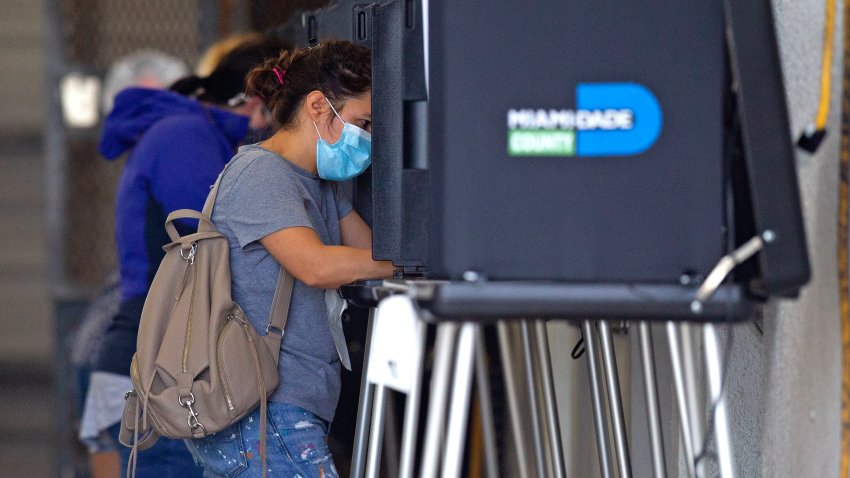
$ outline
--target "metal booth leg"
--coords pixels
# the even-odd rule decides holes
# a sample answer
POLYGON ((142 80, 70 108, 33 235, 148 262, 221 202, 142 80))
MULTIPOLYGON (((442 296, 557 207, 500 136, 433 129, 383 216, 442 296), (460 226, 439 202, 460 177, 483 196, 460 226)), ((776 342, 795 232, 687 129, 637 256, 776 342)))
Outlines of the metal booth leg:
POLYGON ((372 341, 372 332, 375 312, 375 308, 370 308, 368 317, 366 341, 364 354, 363 367, 361 379, 361 385, 356 423, 356 428, 352 458, 352 462, 350 478, 363 478, 365 469, 367 448, 369 433, 373 389, 367 379, 367 373, 372 341))
POLYGON ((379 462, 383 462, 383 466, 391 476, 398 476, 399 468, 399 462, 401 450, 400 445, 401 440, 398 420, 395 412, 397 396, 395 391, 390 387, 385 387, 384 390, 385 395, 384 400, 383 425, 382 432, 384 437, 381 448, 383 456, 379 462))
MULTIPOLYGON (((415 457, 422 371, 425 352, 424 348, 427 325, 420 317, 411 298, 398 295, 382 301, 377 311, 371 310, 367 333, 367 348, 365 352, 361 401, 358 411, 358 426, 355 438, 355 449, 356 467, 352 466, 352 478, 362 478, 364 471, 367 478, 377 478, 380 474, 382 457, 385 462, 385 469, 393 476, 411 476, 415 457), (400 437, 395 414, 387 414, 387 409, 394 410, 394 396, 390 390, 396 390, 407 395, 403 429, 400 437), (393 339, 399 347, 391 347, 393 339), (369 448, 364 451, 366 440, 369 448)), ((446 334, 438 332, 438 346, 434 352, 446 351, 450 354, 446 360, 451 360, 453 334, 449 338, 448 347, 440 347, 439 338, 446 334)))
POLYGON ((627 437, 625 427, 625 422, 620 389, 612 336, 610 326, 607 321, 601 320, 599 324, 600 339, 603 355, 603 363, 605 370, 605 376, 607 384, 610 414, 612 418, 612 426, 614 434, 616 451, 618 459, 620 478, 631 478, 631 468, 627 437))
POLYGON ((656 379, 656 373, 650 324, 645 321, 641 321, 638 326, 643 376, 645 387, 647 414, 649 426, 652 458, 654 477, 661 478, 666 477, 666 468, 663 445, 656 379))
POLYGON ((427 323, 421 319, 418 324, 417 334, 418 348, 422 353, 417 359, 415 370, 416 376, 413 386, 407 396, 404 419, 402 443, 402 448, 399 471, 399 478, 412 478, 415 460, 415 456, 420 404, 421 398, 422 373, 424 358, 424 353, 427 330, 427 323))
POLYGON ((438 469, 446 409, 446 402, 449 392, 453 350, 458 329, 458 323, 446 322, 437 325, 437 334, 434 352, 435 356, 431 382, 424 448, 422 460, 420 478, 436 478, 438 469))
POLYGON ((542 381, 544 403, 546 408, 545 413, 547 420, 547 425, 554 478, 566 478, 565 467, 557 406, 548 340, 548 334, 545 321, 540 320, 534 323, 537 351, 542 381))
MULTIPOLYGON (((682 360, 683 358, 685 387, 693 445, 696 454, 700 454, 704 449, 703 441, 705 426, 703 405, 705 397, 701 389, 697 366, 699 358, 699 344, 695 339, 693 325, 684 321, 680 326, 682 360)), ((705 477, 704 461, 694 461, 696 477, 705 477)))
POLYGON ((522 350, 525 373, 528 378, 528 385, 527 390, 529 405, 529 410, 531 415, 530 420, 532 427, 532 441, 534 448, 534 453, 538 475, 541 478, 545 477, 547 468, 544 454, 543 439, 541 427, 541 415, 538 403, 538 391, 535 378, 534 355, 535 350, 532 344, 532 340, 529 328, 529 320, 521 320, 520 327, 522 342, 522 350))
POLYGON ((685 376, 678 325, 674 321, 669 321, 666 325, 670 351, 673 376, 681 429, 681 436, 689 478, 696 478, 694 445, 692 439, 690 413, 688 409, 688 403, 685 376))
POLYGON ((366 478, 377 478, 379 474, 385 412, 385 401, 388 391, 384 385, 378 384, 374 384, 374 396, 372 410, 372 416, 366 467, 366 478))
POLYGON ((476 326, 475 331, 475 376, 481 414, 486 470, 487 478, 501 478, 498 455, 490 381, 483 330, 483 326, 476 326))
POLYGON ((722 392, 723 372, 722 361, 729 357, 721 357, 721 352, 719 348, 716 328, 714 324, 705 324, 703 328, 703 336, 705 348, 705 355, 706 369, 711 400, 715 407, 713 415, 716 438, 717 452, 721 478, 734 478, 734 460, 729 428, 725 396, 722 392))
POLYGON ((517 380, 513 368, 514 360, 511 346, 509 322, 499 321, 497 327, 500 355, 505 383, 508 406, 513 438, 520 478, 528 478, 530 473, 528 458, 523 445, 525 435, 522 423, 523 417, 519 402, 517 380))
POLYGON ((464 455, 464 449, 471 391, 473 378, 473 367, 475 355, 475 336, 477 324, 472 323, 466 323, 462 325, 458 340, 457 350, 452 388, 445 452, 441 478, 456 478, 460 476, 464 455))
POLYGON ((601 379, 602 373, 598 359, 598 351, 597 336, 592 321, 586 320, 582 322, 582 333, 585 344, 593 412, 601 474, 602 478, 611 478, 613 474, 609 444, 610 442, 605 412, 601 379))

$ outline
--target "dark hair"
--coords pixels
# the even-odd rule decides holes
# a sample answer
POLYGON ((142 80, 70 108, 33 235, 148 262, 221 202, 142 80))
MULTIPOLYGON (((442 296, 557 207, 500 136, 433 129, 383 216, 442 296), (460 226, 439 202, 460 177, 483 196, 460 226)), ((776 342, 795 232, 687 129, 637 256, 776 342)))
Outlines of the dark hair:
POLYGON ((194 75, 179 80, 172 85, 170 89, 185 96, 191 96, 201 101, 221 105, 225 105, 240 93, 244 93, 246 88, 246 76, 255 66, 262 64, 267 58, 276 58, 285 50, 291 48, 290 44, 279 38, 265 36, 249 40, 234 49, 224 56, 209 76, 201 77, 194 75))
POLYGON ((335 40, 327 40, 317 46, 281 52, 279 58, 270 59, 250 72, 247 78, 247 95, 260 97, 269 109, 278 127, 283 128, 290 127, 294 122, 296 113, 307 95, 314 90, 322 91, 338 111, 344 104, 345 100, 368 91, 371 87, 371 55, 369 49, 347 41, 335 40))

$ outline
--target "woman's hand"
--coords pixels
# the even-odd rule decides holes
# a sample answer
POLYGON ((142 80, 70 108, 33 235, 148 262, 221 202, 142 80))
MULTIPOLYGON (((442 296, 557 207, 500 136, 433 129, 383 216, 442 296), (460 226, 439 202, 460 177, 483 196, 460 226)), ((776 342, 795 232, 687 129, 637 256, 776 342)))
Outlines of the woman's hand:
MULTIPOLYGON (((371 233, 369 233, 369 245, 365 248, 342 246, 330 246, 323 244, 319 236, 313 229, 305 227, 292 227, 277 231, 260 239, 260 243, 295 277, 311 287, 327 289, 332 289, 361 279, 388 278, 393 276, 393 264, 389 261, 373 261, 371 253, 371 233)), ((356 237, 354 244, 363 245, 362 237, 356 237)), ((351 213, 340 222, 342 228, 342 223, 355 213, 351 213)))

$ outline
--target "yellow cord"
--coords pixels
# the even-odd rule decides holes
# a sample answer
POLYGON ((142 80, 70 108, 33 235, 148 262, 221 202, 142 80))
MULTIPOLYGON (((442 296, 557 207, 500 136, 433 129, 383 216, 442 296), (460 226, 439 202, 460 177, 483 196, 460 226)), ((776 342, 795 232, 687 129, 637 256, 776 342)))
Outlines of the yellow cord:
POLYGON ((827 122, 829 109, 831 85, 831 68, 832 64, 835 24, 835 20, 836 0, 826 0, 825 13, 825 18, 823 42, 823 53, 821 69, 821 84, 819 105, 815 125, 817 130, 821 130, 825 129, 827 122))

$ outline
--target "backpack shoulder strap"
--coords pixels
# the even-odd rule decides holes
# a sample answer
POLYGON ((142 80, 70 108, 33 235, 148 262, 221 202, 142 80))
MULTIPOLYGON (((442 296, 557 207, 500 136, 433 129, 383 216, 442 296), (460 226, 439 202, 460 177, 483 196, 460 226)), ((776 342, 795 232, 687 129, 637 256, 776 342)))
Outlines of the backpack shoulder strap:
POLYGON ((288 316, 294 282, 293 276, 281 265, 273 300, 266 329, 266 334, 273 333, 282 336, 284 331, 288 316))
POLYGON ((215 227, 207 216, 194 210, 186 209, 179 209, 174 211, 173 211, 167 216, 165 226, 166 231, 172 241, 175 242, 179 240, 180 236, 174 225, 174 222, 179 219, 196 219, 199 221, 197 231, 200 233, 208 232, 216 233, 216 228, 215 227))
MULTIPOLYGON (((279 350, 279 339, 282 337, 288 317, 289 309, 294 281, 293 276, 281 266, 275 289, 275 293, 269 315, 266 331, 266 335, 273 334, 277 337, 276 344, 279 350)), ((226 172, 233 163, 232 159, 224 168, 219 175, 208 196, 201 214, 211 221, 213 211, 220 184, 223 177, 226 172)), ((276 361, 279 354, 274 353, 276 361)))
POLYGON ((220 184, 224 175, 227 171, 234 163, 235 155, 224 167, 219 174, 208 195, 201 213, 211 220, 212 215, 220 184))
POLYGON ((211 219, 215 202, 220 184, 224 174, 227 170, 230 164, 229 162, 218 176, 208 195, 203 207, 202 213, 207 219, 211 219))

